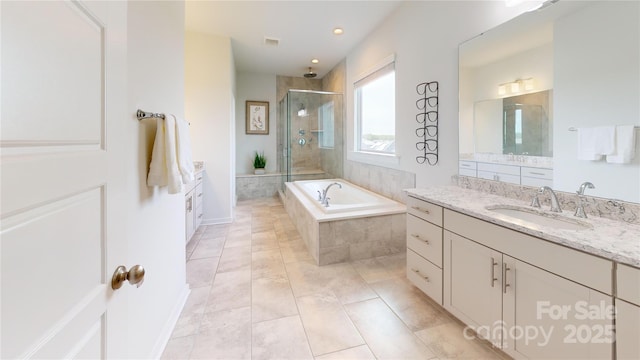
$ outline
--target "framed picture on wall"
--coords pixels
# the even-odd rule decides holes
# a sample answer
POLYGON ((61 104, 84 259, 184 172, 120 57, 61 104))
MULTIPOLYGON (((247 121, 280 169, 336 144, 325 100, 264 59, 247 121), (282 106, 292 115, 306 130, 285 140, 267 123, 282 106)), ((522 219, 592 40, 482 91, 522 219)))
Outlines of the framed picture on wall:
POLYGON ((269 101, 246 101, 246 134, 260 134, 269 135, 269 101))

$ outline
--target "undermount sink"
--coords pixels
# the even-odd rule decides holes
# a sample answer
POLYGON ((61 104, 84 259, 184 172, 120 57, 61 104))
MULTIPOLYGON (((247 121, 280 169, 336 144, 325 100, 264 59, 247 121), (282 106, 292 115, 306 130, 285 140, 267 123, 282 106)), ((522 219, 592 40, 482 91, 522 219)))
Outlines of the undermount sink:
POLYGON ((519 224, 526 225, 521 223, 522 222, 558 229, 573 230, 583 230, 592 228, 592 225, 583 221, 566 218, 551 213, 547 213, 531 208, 522 207, 507 205, 495 205, 491 206, 487 206, 486 209, 499 214, 515 219, 520 220, 519 224))

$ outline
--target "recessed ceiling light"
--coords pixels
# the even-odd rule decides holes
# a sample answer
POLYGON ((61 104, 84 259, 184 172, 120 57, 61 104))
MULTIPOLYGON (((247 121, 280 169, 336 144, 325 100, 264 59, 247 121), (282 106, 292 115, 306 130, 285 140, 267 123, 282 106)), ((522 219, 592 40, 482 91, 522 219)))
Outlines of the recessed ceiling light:
POLYGON ((343 34, 344 30, 341 28, 338 27, 333 29, 333 32, 335 35, 339 35, 343 34))
POLYGON ((315 58, 311 60, 311 63, 316 64, 320 63, 319 62, 319 60, 315 58))

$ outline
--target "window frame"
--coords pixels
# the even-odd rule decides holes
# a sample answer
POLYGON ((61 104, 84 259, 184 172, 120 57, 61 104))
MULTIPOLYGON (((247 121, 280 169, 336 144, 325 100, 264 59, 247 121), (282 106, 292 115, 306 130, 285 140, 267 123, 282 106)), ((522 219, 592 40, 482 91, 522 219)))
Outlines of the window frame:
POLYGON ((367 159, 373 156, 384 157, 397 157, 397 150, 395 147, 393 151, 379 151, 362 148, 362 131, 363 127, 362 122, 364 120, 362 117, 363 110, 362 93, 361 89, 382 77, 392 74, 394 83, 393 104, 394 110, 393 114, 394 142, 396 134, 396 118, 395 113, 396 99, 395 86, 396 80, 395 59, 395 55, 390 55, 369 71, 362 75, 353 83, 354 105, 354 143, 353 154, 363 154, 367 159))

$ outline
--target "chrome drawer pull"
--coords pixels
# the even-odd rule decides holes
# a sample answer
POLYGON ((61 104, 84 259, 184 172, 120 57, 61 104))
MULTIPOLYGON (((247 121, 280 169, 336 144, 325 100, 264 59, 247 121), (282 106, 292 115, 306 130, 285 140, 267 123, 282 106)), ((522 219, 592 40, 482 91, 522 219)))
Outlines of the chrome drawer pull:
POLYGON ((420 212, 422 212, 426 214, 430 214, 430 211, 427 209, 422 208, 418 206, 414 206, 411 208, 420 212))
POLYGON ((545 175, 544 173, 534 172, 529 172, 530 174, 543 176, 545 175))
POLYGON ((427 282, 430 282, 429 277, 427 276, 422 275, 418 269, 414 269, 412 268, 411 270, 421 277, 427 282))
POLYGON ((430 243, 428 239, 423 239, 419 236, 421 235, 416 234, 412 234, 411 236, 418 240, 423 242, 427 244, 428 246, 430 243))

